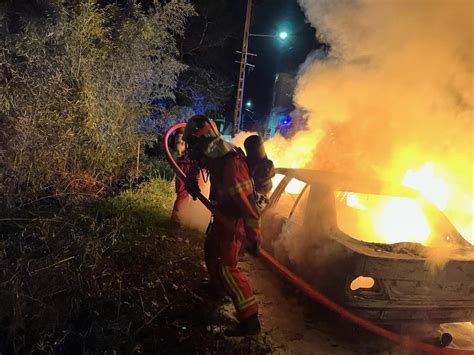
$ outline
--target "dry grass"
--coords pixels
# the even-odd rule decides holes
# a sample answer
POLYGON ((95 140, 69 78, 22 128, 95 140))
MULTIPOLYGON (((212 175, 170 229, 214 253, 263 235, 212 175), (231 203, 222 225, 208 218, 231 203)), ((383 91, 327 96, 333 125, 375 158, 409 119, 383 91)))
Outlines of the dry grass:
POLYGON ((70 210, 61 214, 45 213, 31 218, 27 212, 20 217, 11 216, 1 220, 0 267, 0 353, 44 352, 49 353, 101 353, 115 351, 122 353, 214 353, 224 351, 233 353, 264 352, 268 350, 265 346, 248 339, 236 344, 215 333, 212 326, 229 324, 233 321, 217 312, 218 305, 208 300, 208 295, 202 286, 207 274, 203 265, 203 235, 192 231, 173 229, 167 222, 173 198, 173 186, 171 182, 157 179, 145 184, 136 191, 129 190, 111 199, 94 202, 88 206, 70 210))

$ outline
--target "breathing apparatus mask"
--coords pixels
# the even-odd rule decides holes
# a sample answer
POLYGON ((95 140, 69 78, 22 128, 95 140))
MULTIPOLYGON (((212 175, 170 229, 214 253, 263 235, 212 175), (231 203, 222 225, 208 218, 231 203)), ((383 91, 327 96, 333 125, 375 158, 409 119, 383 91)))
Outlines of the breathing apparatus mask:
POLYGON ((197 115, 190 118, 185 128, 184 135, 184 139, 187 145, 188 158, 199 163, 204 157, 211 158, 218 158, 226 154, 234 149, 234 145, 225 141, 219 131, 216 124, 213 120, 202 115, 197 115))

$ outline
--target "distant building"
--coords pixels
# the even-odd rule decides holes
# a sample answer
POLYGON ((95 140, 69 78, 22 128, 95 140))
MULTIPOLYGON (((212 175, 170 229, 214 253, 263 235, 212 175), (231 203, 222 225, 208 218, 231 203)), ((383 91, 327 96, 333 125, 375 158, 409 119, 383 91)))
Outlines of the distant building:
POLYGON ((265 138, 269 138, 278 133, 286 137, 290 137, 300 130, 303 130, 307 128, 308 114, 295 107, 293 103, 293 97, 297 82, 296 75, 289 73, 278 73, 275 77, 272 106, 270 114, 266 123, 265 134, 265 138))
POLYGON ((290 73, 279 73, 275 75, 275 79, 273 91, 273 95, 271 111, 266 123, 265 137, 271 137, 277 132, 283 132, 287 127, 291 125, 291 118, 290 114, 295 108, 293 104, 293 97, 297 81, 295 75, 290 73))

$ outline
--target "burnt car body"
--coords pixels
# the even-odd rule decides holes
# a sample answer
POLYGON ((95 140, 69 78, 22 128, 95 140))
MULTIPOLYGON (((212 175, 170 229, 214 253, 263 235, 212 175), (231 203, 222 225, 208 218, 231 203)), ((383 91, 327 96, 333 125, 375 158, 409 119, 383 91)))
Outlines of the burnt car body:
POLYGON ((280 261, 320 291, 331 297, 355 313, 379 323, 418 322, 440 323, 474 321, 474 247, 464 239, 443 213, 414 190, 376 180, 349 177, 337 174, 300 169, 277 169, 276 173, 284 176, 270 197, 269 203, 262 214, 263 247, 280 261), (369 242, 358 239, 340 229, 340 194, 349 192, 385 196, 405 197, 420 200, 424 212, 430 221, 432 246, 424 246, 418 243, 408 242, 391 244, 369 242), (289 194, 286 190, 294 178, 299 182, 301 191, 289 194), (353 287, 355 280, 369 280, 369 284, 362 287, 353 287))

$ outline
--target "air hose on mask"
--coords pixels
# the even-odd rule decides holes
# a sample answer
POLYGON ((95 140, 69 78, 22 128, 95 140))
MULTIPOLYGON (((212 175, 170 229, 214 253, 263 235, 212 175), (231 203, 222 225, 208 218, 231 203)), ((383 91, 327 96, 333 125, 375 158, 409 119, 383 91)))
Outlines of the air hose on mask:
MULTIPOLYGON (((316 290, 303 280, 296 275, 261 248, 259 256, 270 266, 284 277, 310 298, 333 311, 343 318, 348 320, 361 327, 390 341, 412 349, 432 354, 439 354, 472 355, 472 351, 448 348, 441 348, 428 344, 414 340, 406 336, 390 331, 356 315, 328 298, 316 290)), ((170 136, 177 130, 186 126, 186 123, 178 123, 172 127, 166 132, 164 140, 164 146, 168 161, 178 177, 184 181, 186 177, 182 170, 178 166, 171 155, 168 144, 170 136)), ((206 197, 199 193, 197 197, 213 214, 214 218, 218 220, 230 230, 234 230, 234 224, 218 211, 216 211, 214 207, 206 197)))

